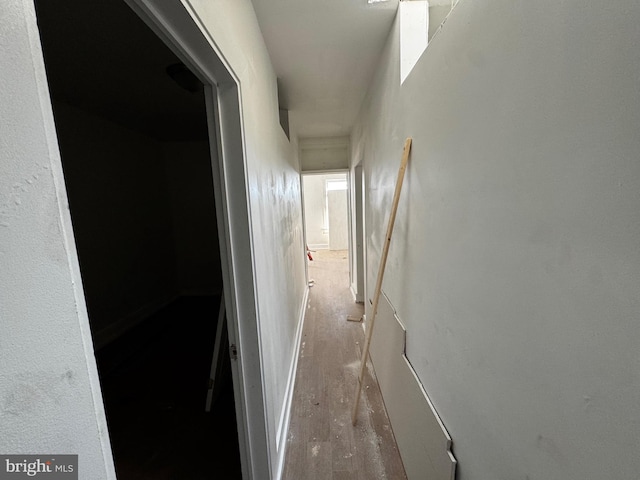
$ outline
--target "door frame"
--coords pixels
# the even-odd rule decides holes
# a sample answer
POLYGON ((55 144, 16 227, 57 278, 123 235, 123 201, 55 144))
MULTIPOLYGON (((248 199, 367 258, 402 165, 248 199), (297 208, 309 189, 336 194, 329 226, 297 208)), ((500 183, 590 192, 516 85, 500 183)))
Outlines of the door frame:
POLYGON ((352 291, 357 303, 364 303, 365 299, 365 281, 364 268, 365 262, 364 257, 365 253, 364 216, 364 173, 362 165, 358 164, 353 169, 353 208, 354 230, 353 234, 355 237, 353 243, 353 248, 355 261, 352 262, 352 270, 356 270, 351 275, 351 285, 352 291))
MULTIPOLYGON (((345 174, 347 185, 347 224, 349 273, 351 279, 352 271, 351 259, 354 252, 354 242, 352 236, 352 201, 351 194, 352 190, 351 183, 351 170, 344 168, 337 169, 317 170, 310 170, 300 171, 300 184, 302 213, 303 235, 305 246, 308 246, 306 226, 306 212, 304 194, 304 183, 303 176, 309 176, 330 175, 337 174, 345 174)), ((308 262, 305 262, 305 269, 307 281, 309 283, 308 266, 308 262)))
POLYGON ((238 355, 231 361, 242 475, 246 479, 270 478, 270 459, 259 343, 257 298, 253 262, 254 253, 249 211, 242 106, 241 84, 200 19, 190 6, 179 0, 124 0, 158 36, 193 72, 204 84, 211 153, 214 189, 220 246, 224 294, 228 323, 229 344, 235 346, 238 355))

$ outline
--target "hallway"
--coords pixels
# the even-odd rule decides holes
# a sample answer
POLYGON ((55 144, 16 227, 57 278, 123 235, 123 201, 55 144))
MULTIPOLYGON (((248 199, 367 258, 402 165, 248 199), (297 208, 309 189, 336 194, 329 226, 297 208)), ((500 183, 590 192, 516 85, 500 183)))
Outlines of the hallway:
MULTIPOLYGON (((220 463, 232 461, 245 480, 367 479, 457 480, 589 480, 638 478, 640 467, 640 127, 640 2, 440 0, 427 1, 371 0, 304 2, 293 0, 66 0, 2 0, 0 22, 0 470, 13 469, 13 455, 46 462, 56 452, 77 456, 78 478, 94 480, 220 477, 220 463), (308 238, 303 175, 346 173, 348 259, 318 251, 308 266, 304 248, 328 248, 329 242, 308 238), (218 399, 228 414, 205 415, 201 399, 214 334, 195 303, 176 316, 148 318, 175 298, 216 296, 224 289, 233 391, 218 399), (349 421, 364 329, 346 317, 369 311, 382 258, 386 264, 370 351, 377 372, 367 379, 356 428, 349 421), (385 235, 404 139, 413 139, 390 249, 385 235), (199 463, 182 469, 169 461, 199 463)), ((330 228, 328 193, 318 227, 324 236, 330 228)))
POLYGON ((370 363, 363 390, 357 426, 351 426, 350 414, 360 359, 360 348, 364 336, 360 323, 346 321, 348 315, 359 317, 363 312, 362 305, 354 303, 348 284, 347 251, 320 250, 313 253, 313 261, 309 262, 309 279, 313 281, 306 312, 294 392, 283 479, 287 480, 310 479, 363 479, 390 479, 397 480, 406 478, 377 382, 370 363))

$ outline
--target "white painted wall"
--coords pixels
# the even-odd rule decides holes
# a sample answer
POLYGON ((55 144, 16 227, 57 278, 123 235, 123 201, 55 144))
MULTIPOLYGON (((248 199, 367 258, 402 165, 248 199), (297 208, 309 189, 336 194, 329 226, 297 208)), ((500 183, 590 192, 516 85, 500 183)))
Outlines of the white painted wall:
POLYGON ((639 161, 640 79, 640 5, 634 0, 621 0, 604 5, 573 0, 510 1, 464 0, 459 3, 401 88, 399 84, 399 31, 394 26, 352 137, 354 157, 364 150, 368 285, 374 281, 404 137, 413 136, 413 149, 400 205, 383 288, 407 330, 407 355, 451 435, 458 464, 458 480, 635 478, 640 467, 640 331, 638 293, 640 286, 640 165, 639 161))
POLYGON ((365 290, 364 279, 364 215, 363 202, 364 198, 363 181, 363 170, 360 163, 361 155, 354 159, 357 162, 350 176, 350 199, 352 207, 351 223, 350 228, 351 228, 352 248, 350 258, 350 287, 357 303, 363 303, 365 290))
MULTIPOLYGON (((281 427, 287 390, 293 386, 289 383, 291 367, 295 359, 295 344, 297 328, 304 312, 303 304, 306 288, 301 199, 296 141, 290 143, 279 125, 276 80, 252 5, 249 0, 232 1, 189 0, 190 4, 206 29, 209 36, 239 80, 251 218, 260 334, 260 351, 263 366, 267 431, 270 448, 271 475, 275 477, 278 455, 285 442, 276 443, 277 431, 281 427)), ((295 125, 291 125, 291 138, 295 140, 295 125)), ((265 471, 262 478, 268 478, 265 471)))
POLYGON ((5 0, 0 8, 0 227, 0 428, 0 452, 39 454, 66 453, 79 455, 79 469, 83 478, 116 479, 114 471, 82 287, 48 93, 33 5, 30 0, 5 0))
POLYGON ((348 207, 347 190, 342 190, 328 191, 327 194, 329 233, 329 250, 348 250, 348 207))
MULTIPOLYGON (((306 241, 310 249, 328 249, 330 244, 329 211, 330 206, 327 201, 326 180, 346 180, 346 173, 338 173, 336 174, 309 174, 302 177, 303 181, 306 241)), ((336 227, 339 231, 346 229, 346 223, 348 214, 346 200, 344 204, 332 207, 334 222, 338 221, 336 227)), ((340 231, 334 234, 343 237, 341 249, 347 249, 347 231, 340 231)), ((334 241, 337 241, 337 236, 334 241)))
POLYGON ((425 0, 400 1, 398 13, 400 25, 399 29, 400 35, 400 73, 401 83, 403 83, 425 50, 428 44, 429 16, 429 3, 425 0))
MULTIPOLYGON (((0 206, 0 315, 3 325, 0 341, 0 414, 2 429, 0 449, 3 453, 78 453, 83 478, 115 478, 76 255, 50 107, 33 6, 29 0, 7 0, 0 10, 0 68, 1 119, 0 206)), ((260 338, 259 348, 264 375, 263 384, 271 472, 258 472, 260 478, 275 477, 280 450, 276 444, 277 429, 281 427, 295 354, 296 333, 302 316, 306 289, 299 180, 296 142, 289 143, 279 125, 275 78, 250 1, 216 2, 193 0, 192 7, 218 49, 239 80, 254 251, 247 251, 255 266, 260 338)))
POLYGON ((315 172, 348 169, 350 157, 350 141, 349 137, 341 136, 336 137, 328 137, 306 138, 300 139, 299 145, 300 167, 303 172, 315 172))
POLYGON ((325 190, 326 176, 322 175, 304 175, 303 180, 304 208, 306 242, 310 249, 328 249, 329 241, 328 227, 325 223, 325 215, 326 203, 325 190))

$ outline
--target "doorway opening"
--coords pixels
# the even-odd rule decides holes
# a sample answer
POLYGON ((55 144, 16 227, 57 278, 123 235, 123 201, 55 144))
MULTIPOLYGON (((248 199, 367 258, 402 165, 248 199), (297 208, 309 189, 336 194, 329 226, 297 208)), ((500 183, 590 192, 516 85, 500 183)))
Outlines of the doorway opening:
POLYGON ((349 247, 349 210, 348 181, 347 172, 323 173, 306 173, 302 175, 303 200, 305 236, 309 253, 309 260, 312 261, 314 254, 330 255, 335 259, 342 259, 348 265, 349 247))
POLYGON ((35 1, 36 9, 77 249, 116 469, 119 478, 213 478, 221 468, 228 472, 224 478, 241 478, 234 395, 229 358, 225 356, 217 375, 219 388, 210 413, 205 410, 223 280, 212 174, 211 144, 215 144, 207 124, 204 89, 201 83, 125 3, 76 0, 61 2, 35 1))

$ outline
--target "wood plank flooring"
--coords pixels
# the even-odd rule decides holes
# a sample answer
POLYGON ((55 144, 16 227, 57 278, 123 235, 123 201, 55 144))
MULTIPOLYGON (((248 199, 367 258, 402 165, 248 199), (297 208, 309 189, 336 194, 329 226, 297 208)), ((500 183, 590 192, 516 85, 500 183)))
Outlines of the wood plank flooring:
POLYGON ((399 480, 406 479, 405 473, 377 382, 370 362, 363 389, 357 425, 352 426, 350 417, 364 335, 361 324, 347 321, 347 315, 361 317, 364 306, 354 303, 349 287, 347 251, 317 251, 312 254, 315 260, 309 262, 309 278, 315 282, 310 290, 298 363, 285 461, 283 480, 376 480, 380 479, 399 480))

